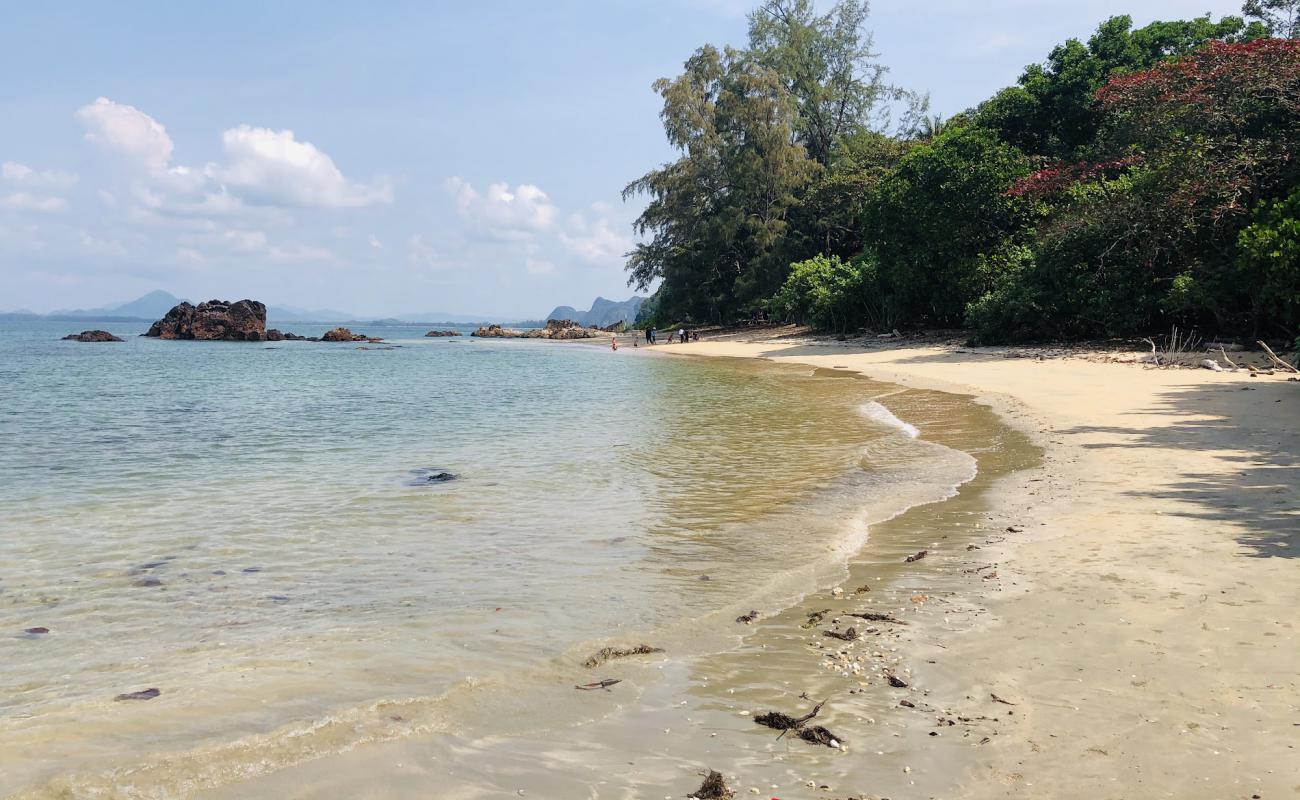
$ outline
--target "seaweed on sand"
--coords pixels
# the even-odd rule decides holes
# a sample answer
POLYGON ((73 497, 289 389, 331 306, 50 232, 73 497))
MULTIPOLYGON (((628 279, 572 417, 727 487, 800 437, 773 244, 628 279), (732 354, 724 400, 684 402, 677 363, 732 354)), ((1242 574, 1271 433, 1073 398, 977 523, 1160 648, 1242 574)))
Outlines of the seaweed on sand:
POLYGON ((722 775, 718 771, 710 770, 700 788, 687 797, 697 800, 726 800, 733 797, 733 792, 728 788, 722 775))
POLYGON ((611 660, 636 655, 643 655, 664 652, 665 649, 642 644, 631 648, 620 648, 606 647, 591 656, 583 663, 586 668, 593 668, 611 660))

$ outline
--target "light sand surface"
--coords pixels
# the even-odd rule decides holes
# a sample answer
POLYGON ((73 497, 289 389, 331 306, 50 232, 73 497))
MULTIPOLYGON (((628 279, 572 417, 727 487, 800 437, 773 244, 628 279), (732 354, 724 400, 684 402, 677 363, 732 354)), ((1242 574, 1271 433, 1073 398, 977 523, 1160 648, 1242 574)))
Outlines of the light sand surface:
POLYGON ((999 351, 925 346, 867 350, 836 343, 818 345, 708 340, 655 348, 662 353, 758 358, 846 369, 910 386, 970 393, 1040 440, 1047 452, 1044 470, 1011 476, 993 490, 1000 514, 1024 527, 985 552, 1000 576, 984 597, 995 623, 947 640, 947 663, 958 664, 970 698, 994 695, 1016 704, 1002 732, 984 747, 954 794, 964 797, 1089 797, 1270 798, 1300 796, 1300 445, 1300 384, 1280 375, 1262 377, 1188 369, 1162 369, 1081 359, 1011 359, 999 351))

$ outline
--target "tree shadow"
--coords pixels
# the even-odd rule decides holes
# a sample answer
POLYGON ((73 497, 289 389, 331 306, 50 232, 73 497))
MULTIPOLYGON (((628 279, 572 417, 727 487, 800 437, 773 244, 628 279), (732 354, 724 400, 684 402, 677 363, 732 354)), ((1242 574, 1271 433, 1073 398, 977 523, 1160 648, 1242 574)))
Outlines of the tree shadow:
MULTIPOLYGON (((1178 500, 1185 516, 1244 527, 1245 532, 1235 537, 1247 557, 1300 558, 1300 385, 1275 378, 1255 381, 1244 378, 1229 382, 1215 381, 1193 386, 1178 387, 1161 393, 1154 408, 1135 409, 1130 413, 1173 417, 1172 423, 1161 426, 1082 426, 1054 431, 1058 434, 1102 434, 1120 437, 1119 441, 1085 443, 1085 449, 1151 447, 1199 452, 1209 450, 1222 451, 1215 456, 1229 468, 1218 474, 1187 470, 1159 488, 1129 490, 1128 495, 1178 500), (1267 427, 1260 421, 1265 414, 1284 421, 1267 427)), ((781 357, 842 353, 846 355, 893 350, 929 350, 934 342, 898 342, 879 347, 844 346, 840 349, 818 345, 774 349, 762 355, 781 357)), ((1002 349, 965 348, 939 353, 926 352, 897 359, 892 366, 965 360, 1002 360, 1009 357, 1002 349)))
POLYGON ((1056 431, 1062 434, 1107 434, 1121 436, 1123 441, 1086 443, 1084 448, 1151 447, 1191 451, 1219 450, 1215 457, 1228 468, 1218 473, 1187 470, 1159 488, 1129 490, 1126 495, 1171 499, 1180 502, 1183 516, 1238 525, 1246 530, 1234 538, 1244 549, 1242 554, 1252 557, 1300 558, 1300 442, 1300 435, 1294 425, 1267 427, 1258 420, 1265 414, 1276 417, 1280 409, 1300 423, 1300 386, 1275 380, 1249 385, 1216 382, 1162 392, 1158 406, 1133 412, 1176 416, 1174 423, 1159 427, 1083 426, 1056 431))

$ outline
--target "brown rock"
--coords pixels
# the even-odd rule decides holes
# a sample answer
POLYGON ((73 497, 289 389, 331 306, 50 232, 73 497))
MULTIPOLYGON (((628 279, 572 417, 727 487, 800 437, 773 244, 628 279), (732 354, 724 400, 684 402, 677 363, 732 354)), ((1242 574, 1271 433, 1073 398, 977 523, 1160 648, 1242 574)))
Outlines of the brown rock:
POLYGON ((339 327, 329 331, 322 335, 321 341, 332 342, 366 342, 375 343, 383 341, 380 337, 370 337, 363 334, 354 333, 349 329, 345 327, 339 327))
POLYGON ((217 300, 201 303, 195 307, 185 301, 171 309, 164 318, 153 324, 145 336, 166 339, 244 341, 262 341, 266 339, 266 306, 259 302, 245 299, 233 303, 217 300))
POLYGON ((106 331, 100 330, 89 330, 76 334, 69 334, 62 339, 84 342, 122 342, 124 340, 106 331))
POLYGON ((445 331, 431 330, 424 335, 427 337, 458 337, 462 335, 460 331, 445 331))

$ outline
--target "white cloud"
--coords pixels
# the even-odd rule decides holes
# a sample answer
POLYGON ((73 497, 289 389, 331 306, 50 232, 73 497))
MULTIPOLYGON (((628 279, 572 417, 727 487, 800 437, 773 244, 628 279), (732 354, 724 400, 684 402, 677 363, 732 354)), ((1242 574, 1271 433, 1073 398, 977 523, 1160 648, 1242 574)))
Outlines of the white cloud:
POLYGON ((85 231, 80 231, 79 239, 84 249, 92 254, 110 257, 123 257, 127 255, 126 249, 119 241, 100 239, 85 231))
POLYGON ((369 245, 375 250, 383 249, 383 245, 374 233, 369 234, 367 241, 369 245))
POLYGON ((294 263, 314 261, 325 261, 333 259, 333 253, 325 248, 300 245, 286 248, 276 247, 268 248, 267 255, 271 261, 281 263, 294 263))
POLYGON ((0 197, 0 208, 19 211, 42 213, 58 213, 67 209, 68 203, 64 198, 60 197, 33 194, 27 192, 18 192, 0 197))
POLYGON ((177 259, 187 263, 198 264, 202 263, 206 260, 202 253, 192 248, 179 248, 176 252, 177 259))
POLYGON ((25 165, 14 162, 4 162, 0 167, 0 179, 16 185, 35 188, 66 189, 77 183, 78 176, 73 173, 54 171, 39 171, 25 165))
POLYGON ((259 231, 237 230, 228 230, 223 232, 222 239, 231 249, 240 252, 253 252, 261 250, 267 246, 267 238, 264 232, 259 231))
POLYGON ((223 133, 223 142, 229 161, 225 166, 209 166, 209 174, 250 202, 268 205, 335 208, 358 207, 393 201, 391 188, 385 185, 365 185, 348 181, 330 157, 308 142, 298 141, 291 130, 276 131, 243 125, 223 133))
POLYGON ((440 267, 444 264, 438 259, 435 248, 427 242, 422 234, 414 234, 408 240, 408 255, 410 262, 418 266, 435 267, 440 267))
POLYGON ((583 214, 574 214, 568 220, 568 230, 559 232, 559 238, 566 248, 589 264, 608 264, 621 262, 624 255, 632 249, 632 241, 630 237, 618 233, 614 230, 608 217, 602 215, 608 212, 608 207, 603 204, 593 204, 593 211, 600 215, 593 222, 589 222, 583 214))
POLYGON ((249 205, 289 208, 352 208, 392 202, 392 190, 386 183, 364 184, 349 181, 330 157, 309 142, 298 141, 291 130, 276 131, 245 124, 222 133, 225 161, 198 167, 171 164, 174 145, 164 126, 143 111, 101 97, 76 113, 86 130, 86 138, 124 155, 147 168, 147 184, 137 188, 136 194, 146 206, 162 213, 199 214, 236 212, 249 205))
POLYGON ((85 138, 110 149, 119 151, 136 160, 155 171, 163 171, 170 162, 174 147, 171 139, 163 126, 150 116, 132 106, 117 103, 100 96, 95 102, 77 110, 76 115, 86 129, 85 138))
POLYGON ((555 266, 552 262, 540 259, 528 258, 525 261, 525 268, 529 274, 538 275, 550 274, 555 271, 555 266))
POLYGON ((447 189, 454 195, 459 214, 466 221, 492 236, 507 239, 530 238, 535 234, 552 230, 559 217, 559 210, 540 187, 522 183, 512 190, 507 183, 493 183, 482 193, 459 177, 451 177, 446 184, 447 189))

